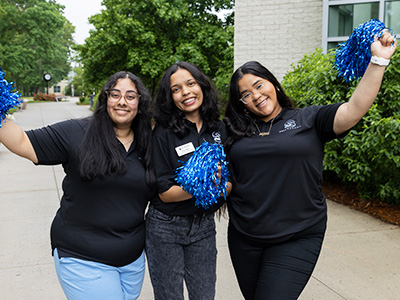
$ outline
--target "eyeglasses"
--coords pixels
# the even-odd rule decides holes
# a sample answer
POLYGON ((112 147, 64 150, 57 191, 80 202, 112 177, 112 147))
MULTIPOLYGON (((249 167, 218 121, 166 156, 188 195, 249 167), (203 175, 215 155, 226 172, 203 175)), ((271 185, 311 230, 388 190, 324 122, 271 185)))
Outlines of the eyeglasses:
MULTIPOLYGON (((127 91, 124 96, 124 99, 129 103, 133 104, 139 101, 140 97, 140 96, 137 92, 133 91, 127 91)), ((111 91, 107 91, 107 93, 109 101, 114 103, 119 101, 121 99, 122 95, 121 91, 117 90, 109 90, 111 91)))
MULTIPOLYGON (((252 92, 247 92, 242 96, 243 97, 239 99, 242 103, 247 104, 252 103, 250 102, 255 101, 254 93, 252 92)), ((258 93, 261 94, 264 92, 265 87, 265 83, 263 82, 262 82, 258 84, 257 85, 255 88, 258 93)))

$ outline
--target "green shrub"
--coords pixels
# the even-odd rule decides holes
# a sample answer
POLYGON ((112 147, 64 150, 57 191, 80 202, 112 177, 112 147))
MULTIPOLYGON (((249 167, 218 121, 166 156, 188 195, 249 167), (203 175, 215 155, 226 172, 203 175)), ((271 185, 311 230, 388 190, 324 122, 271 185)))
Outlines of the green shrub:
POLYGON ((56 98, 54 94, 36 93, 38 94, 34 94, 33 99, 35 101, 56 101, 56 98))
MULTIPOLYGON (((332 141, 326 144, 325 151, 324 170, 333 172, 345 183, 355 183, 361 196, 365 198, 377 197, 389 203, 400 204, 400 74, 400 52, 396 51, 391 60, 390 64, 386 69, 382 85, 374 104, 364 117, 349 133, 344 139, 332 141)), ((282 84, 286 91, 299 107, 303 107, 311 105, 322 105, 344 101, 348 101, 359 80, 348 83, 338 77, 334 64, 334 53, 323 54, 321 49, 317 49, 314 53, 305 55, 293 69, 285 75, 282 84)))
POLYGON ((12 114, 16 112, 17 110, 17 108, 12 108, 6 112, 8 113, 6 114, 12 114))

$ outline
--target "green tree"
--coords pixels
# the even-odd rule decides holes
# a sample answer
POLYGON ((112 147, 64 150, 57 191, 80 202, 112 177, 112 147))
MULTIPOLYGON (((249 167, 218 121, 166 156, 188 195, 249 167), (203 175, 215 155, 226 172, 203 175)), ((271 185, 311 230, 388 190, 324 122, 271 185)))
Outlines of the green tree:
POLYGON ((66 94, 71 95, 72 95, 72 85, 74 88, 74 96, 79 96, 86 95, 88 94, 84 92, 84 88, 85 86, 82 75, 83 71, 83 70, 80 66, 73 68, 74 76, 72 80, 69 84, 66 89, 66 94))
POLYGON ((226 92, 230 76, 233 70, 233 11, 223 20, 219 19, 213 12, 218 12, 225 9, 232 10, 235 1, 227 0, 205 0, 201 1, 185 0, 147 0, 135 1, 113 0, 103 0, 105 8, 100 14, 91 17, 90 22, 96 27, 91 32, 84 45, 78 45, 74 48, 80 53, 81 62, 84 67, 84 78, 90 83, 97 86, 113 73, 122 70, 129 70, 141 77, 151 92, 155 93, 159 79, 164 71, 173 63, 180 60, 188 61, 197 65, 209 76, 214 80, 222 94, 226 92))
POLYGON ((66 89, 66 93, 69 95, 73 94, 72 93, 72 84, 74 88, 74 95, 77 96, 83 96, 87 97, 91 94, 95 92, 95 95, 99 93, 102 87, 103 86, 95 86, 88 84, 85 80, 83 76, 83 68, 80 66, 78 66, 73 69, 74 74, 75 74, 72 80, 66 89))
POLYGON ((10 81, 14 81, 17 89, 25 94, 39 91, 46 85, 42 77, 44 72, 48 72, 52 74, 52 79, 51 83, 55 83, 66 77, 70 69, 68 60, 70 52, 70 48, 73 43, 72 35, 74 28, 70 22, 63 15, 64 6, 58 4, 53 0, 32 0, 28 1, 0 0, 0 46, 0 64, 5 71, 10 81))

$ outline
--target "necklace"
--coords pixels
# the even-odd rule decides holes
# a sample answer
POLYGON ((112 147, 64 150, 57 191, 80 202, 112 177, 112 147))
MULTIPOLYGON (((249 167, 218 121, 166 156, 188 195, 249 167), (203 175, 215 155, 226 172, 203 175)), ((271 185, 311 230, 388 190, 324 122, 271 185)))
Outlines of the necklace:
POLYGON ((122 143, 124 146, 134 141, 133 140, 133 139, 130 140, 124 143, 122 143))
POLYGON ((274 121, 276 117, 274 117, 271 121, 269 128, 270 129, 266 132, 261 132, 255 120, 253 118, 253 122, 255 125, 259 134, 259 136, 268 136, 270 134, 272 127, 274 121))
POLYGON ((131 139, 126 142, 119 141, 123 144, 123 146, 126 150, 127 151, 128 151, 130 147, 132 142, 133 142, 134 139, 133 138, 131 139))
POLYGON ((133 142, 134 138, 134 135, 131 129, 128 134, 126 136, 122 137, 123 136, 119 137, 117 135, 117 138, 121 143, 122 144, 125 146, 133 142), (128 140, 124 142, 123 139, 124 141, 127 137, 128 139, 128 140))

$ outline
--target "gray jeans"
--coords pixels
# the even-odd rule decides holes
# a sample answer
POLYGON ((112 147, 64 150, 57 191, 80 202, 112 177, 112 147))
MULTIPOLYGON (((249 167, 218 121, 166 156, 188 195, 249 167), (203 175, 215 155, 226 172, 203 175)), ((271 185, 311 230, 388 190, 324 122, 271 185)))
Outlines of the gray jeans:
POLYGON ((146 252, 150 276, 154 292, 154 299, 159 300, 177 300, 184 299, 183 292, 183 281, 185 281, 190 300, 211 300, 215 298, 216 269, 216 258, 217 254, 216 243, 216 234, 214 217, 214 213, 200 215, 182 216, 171 216, 163 213, 150 206, 149 210, 146 217, 146 252))

